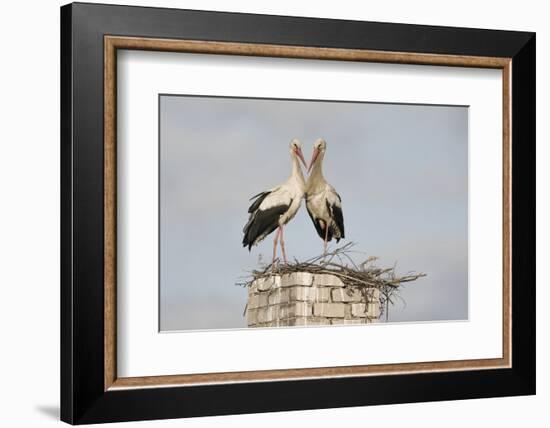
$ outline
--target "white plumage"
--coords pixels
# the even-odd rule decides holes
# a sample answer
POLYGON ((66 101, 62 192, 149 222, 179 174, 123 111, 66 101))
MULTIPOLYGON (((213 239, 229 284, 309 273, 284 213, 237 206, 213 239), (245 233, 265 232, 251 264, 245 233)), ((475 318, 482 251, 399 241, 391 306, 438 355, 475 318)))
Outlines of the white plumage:
POLYGON ((324 242, 324 250, 326 253, 327 243, 334 238, 338 243, 340 239, 345 238, 343 214, 342 210, 341 199, 336 191, 325 179, 323 175, 322 168, 324 157, 326 150, 326 143, 323 139, 319 139, 315 142, 312 158, 309 167, 310 174, 306 186, 306 207, 318 234, 324 242))
POLYGON ((250 215, 247 223, 243 229, 244 236, 242 243, 244 247, 248 246, 249 250, 260 242, 277 228, 274 240, 273 253, 273 260, 275 260, 277 244, 280 239, 280 244, 284 261, 286 262, 286 254, 283 236, 283 226, 293 219, 300 207, 305 191, 305 180, 299 163, 301 160, 306 167, 301 148, 300 140, 293 139, 290 144, 290 152, 292 164, 292 172, 289 178, 282 184, 252 197, 253 202, 248 211, 250 215))

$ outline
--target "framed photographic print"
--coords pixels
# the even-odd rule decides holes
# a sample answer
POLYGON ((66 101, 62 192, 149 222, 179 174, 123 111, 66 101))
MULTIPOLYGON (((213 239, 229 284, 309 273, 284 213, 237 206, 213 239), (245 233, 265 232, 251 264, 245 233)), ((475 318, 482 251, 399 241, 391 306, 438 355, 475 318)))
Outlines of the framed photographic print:
POLYGON ((533 33, 75 3, 61 8, 61 173, 62 211, 61 354, 62 420, 74 424, 535 394, 535 37, 533 33))

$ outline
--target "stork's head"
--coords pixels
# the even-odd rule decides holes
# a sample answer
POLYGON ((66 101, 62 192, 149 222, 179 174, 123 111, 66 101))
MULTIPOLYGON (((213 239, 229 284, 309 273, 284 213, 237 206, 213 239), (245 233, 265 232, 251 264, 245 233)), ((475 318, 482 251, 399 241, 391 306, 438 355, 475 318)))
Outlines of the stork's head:
POLYGON ((291 156, 297 157, 303 164, 306 169, 307 165, 303 155, 302 148, 302 143, 297 139, 293 139, 290 143, 290 150, 291 156))
POLYGON ((308 173, 310 172, 313 166, 318 160, 322 160, 323 157, 326 150, 326 141, 320 138, 315 141, 313 151, 312 157, 308 168, 308 173))

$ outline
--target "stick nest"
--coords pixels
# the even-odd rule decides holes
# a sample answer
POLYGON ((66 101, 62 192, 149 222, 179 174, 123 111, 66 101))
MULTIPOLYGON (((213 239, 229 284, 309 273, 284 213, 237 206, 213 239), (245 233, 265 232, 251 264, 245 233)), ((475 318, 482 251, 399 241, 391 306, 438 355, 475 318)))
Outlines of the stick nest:
POLYGON ((265 265, 260 261, 260 269, 251 271, 249 275, 243 278, 237 285, 249 288, 253 281, 274 275, 283 275, 298 272, 307 272, 313 274, 329 274, 334 275, 341 279, 350 292, 352 288, 360 288, 367 302, 372 297, 372 290, 377 289, 380 293, 380 303, 381 315, 385 314, 388 319, 389 304, 393 305, 397 299, 404 301, 398 294, 400 287, 405 283, 414 281, 427 275, 423 273, 409 272, 401 276, 396 274, 396 266, 385 268, 377 267, 375 263, 378 258, 371 256, 359 263, 356 263, 353 256, 363 253, 354 250, 355 243, 350 242, 326 253, 301 262, 296 259, 288 263, 282 263, 277 259, 272 263, 265 265))

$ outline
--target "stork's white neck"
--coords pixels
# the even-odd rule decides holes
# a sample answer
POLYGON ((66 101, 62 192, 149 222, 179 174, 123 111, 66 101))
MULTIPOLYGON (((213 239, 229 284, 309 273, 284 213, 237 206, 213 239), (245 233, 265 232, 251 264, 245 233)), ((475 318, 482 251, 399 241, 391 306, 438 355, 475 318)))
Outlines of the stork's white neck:
POLYGON ((305 187, 305 181, 303 173, 301 168, 299 159, 297 155, 293 153, 291 156, 292 162, 292 168, 291 177, 296 179, 299 183, 301 185, 305 187))
POLYGON ((313 166, 309 176, 309 180, 324 180, 323 171, 322 169, 324 157, 324 153, 322 151, 317 157, 317 158, 313 166))

